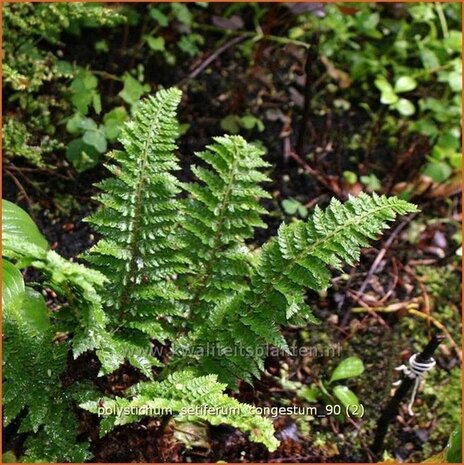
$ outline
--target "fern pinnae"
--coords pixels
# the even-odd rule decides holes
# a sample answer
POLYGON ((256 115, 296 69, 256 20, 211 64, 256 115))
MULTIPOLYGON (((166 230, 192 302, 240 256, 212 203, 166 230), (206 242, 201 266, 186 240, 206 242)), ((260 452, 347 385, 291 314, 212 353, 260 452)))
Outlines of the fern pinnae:
POLYGON ((176 225, 179 206, 176 196, 180 191, 179 183, 170 171, 178 169, 177 161, 173 153, 176 148, 175 142, 178 132, 175 111, 182 94, 176 89, 158 91, 155 97, 149 97, 140 103, 132 122, 125 125, 120 140, 125 148, 125 152, 113 152, 112 159, 117 163, 108 166, 114 177, 101 182, 99 186, 103 191, 99 198, 104 208, 88 219, 101 232, 107 235, 90 252, 87 258, 96 265, 105 264, 103 272, 111 273, 114 282, 107 294, 107 304, 121 316, 131 312, 133 317, 138 314, 137 305, 143 301, 142 295, 147 288, 156 289, 156 283, 182 268, 182 260, 177 251, 176 244, 169 239, 176 225))
POLYGON ((258 198, 270 196, 256 184, 269 179, 258 170, 269 166, 262 159, 263 151, 247 143, 239 136, 216 137, 213 144, 207 147, 205 151, 196 154, 198 158, 207 164, 208 168, 195 166, 191 169, 200 182, 188 184, 185 188, 193 196, 185 205, 185 219, 183 227, 186 232, 186 249, 193 267, 193 276, 189 277, 192 293, 189 303, 192 314, 197 322, 205 318, 209 312, 199 309, 204 302, 219 302, 233 292, 242 290, 245 280, 250 274, 248 251, 245 247, 245 240, 253 235, 255 227, 266 227, 259 217, 267 211, 259 205, 258 198))
POLYGON ((344 205, 334 199, 325 212, 318 208, 310 220, 280 227, 277 238, 271 239, 262 249, 259 262, 252 275, 250 289, 230 304, 228 309, 223 310, 219 326, 215 326, 213 320, 200 336, 209 344, 226 347, 236 342, 243 345, 247 351, 246 357, 241 354, 215 361, 215 356, 206 356, 200 364, 200 370, 206 370, 212 365, 221 367, 221 379, 234 385, 234 376, 244 378, 244 371, 250 375, 256 372, 256 367, 261 367, 264 359, 264 344, 270 344, 285 350, 287 346, 278 326, 296 322, 301 323, 315 320, 305 302, 305 290, 324 291, 330 284, 330 267, 340 268, 343 261, 352 264, 359 260, 361 246, 365 246, 393 221, 396 215, 417 211, 416 207, 402 200, 375 195, 369 196, 362 193, 357 198, 351 197, 344 205))

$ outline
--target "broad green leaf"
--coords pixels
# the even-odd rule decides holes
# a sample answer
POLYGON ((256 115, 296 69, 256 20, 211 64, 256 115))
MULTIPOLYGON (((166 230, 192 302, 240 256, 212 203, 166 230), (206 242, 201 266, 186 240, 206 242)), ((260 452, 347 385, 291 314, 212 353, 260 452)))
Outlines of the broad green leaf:
POLYGON ((398 97, 390 83, 382 76, 379 76, 374 82, 375 86, 381 91, 381 103, 388 105, 394 104, 398 101, 398 97))
POLYGON ((96 130, 98 127, 97 123, 91 118, 84 118, 80 121, 79 125, 81 129, 87 131, 96 130))
POLYGON ((73 116, 68 119, 66 123, 66 130, 71 134, 77 134, 81 132, 82 130, 82 126, 83 122, 86 118, 80 113, 76 112, 73 116))
POLYGON ((451 176, 452 170, 450 166, 444 161, 435 161, 427 163, 424 172, 425 175, 430 177, 434 182, 439 183, 443 182, 451 176))
POLYGON ((122 125, 127 118, 127 112, 125 107, 121 106, 115 108, 106 114, 103 119, 107 138, 112 141, 116 139, 119 135, 122 125))
POLYGON ((179 3, 171 3, 171 8, 177 20, 182 23, 186 25, 190 25, 192 21, 192 14, 189 10, 189 9, 185 4, 179 3))
POLYGON ((240 118, 240 124, 243 128, 251 130, 251 129, 255 128, 260 132, 261 132, 265 129, 264 125, 260 119, 252 115, 245 115, 240 118))
POLYGON ((28 326, 38 333, 42 333, 48 330, 50 325, 48 311, 45 301, 42 295, 36 291, 28 287, 26 287, 25 297, 22 303, 21 309, 20 311, 25 322, 27 322, 28 326))
POLYGON ((331 382, 354 377, 358 376, 362 374, 364 370, 364 366, 362 360, 357 357, 352 356, 345 359, 340 362, 333 372, 329 382, 331 382))
POLYGON ((92 93, 85 91, 77 93, 76 93, 71 97, 71 101, 78 111, 83 114, 87 114, 89 105, 92 101, 92 93))
POLYGON ((282 201, 282 207, 286 213, 290 215, 294 215, 297 211, 298 207, 300 204, 299 202, 293 199, 286 199, 282 201))
POLYGON ((448 78, 448 83, 453 92, 461 92, 462 88, 462 73, 454 71, 449 73, 448 78))
POLYGON ((158 9, 154 7, 153 6, 150 10, 150 15, 161 27, 165 27, 168 26, 169 22, 168 18, 163 12, 158 9))
POLYGON ((165 48, 165 41, 163 37, 159 37, 145 36, 144 38, 150 49, 154 51, 163 51, 165 48))
POLYGON ((361 410, 359 400, 355 394, 347 387, 338 385, 333 388, 333 393, 345 408, 347 408, 350 415, 361 416, 361 410))
POLYGON ((2 199, 2 234, 4 240, 17 241, 30 243, 44 249, 48 249, 48 243, 37 227, 31 217, 23 209, 9 201, 2 199))
POLYGON ((462 45, 462 36, 461 31, 454 30, 450 30, 452 31, 449 31, 448 37, 445 38, 444 42, 445 46, 455 52, 461 53, 462 45))
POLYGON ((92 102, 98 114, 99 103, 94 99, 98 99, 98 93, 97 88, 98 84, 98 80, 94 74, 87 70, 81 70, 71 83, 70 89, 72 93, 71 101, 78 111, 84 115, 87 114, 89 106, 92 102))
POLYGON ((240 122, 240 118, 236 115, 231 115, 228 115, 221 120, 220 123, 221 128, 225 131, 232 134, 237 134, 240 130, 239 124, 240 122))
POLYGON ((446 450, 446 461, 449 463, 462 463, 462 428, 460 424, 451 435, 446 450))
POLYGON ((426 69, 432 69, 437 68, 440 66, 440 62, 437 56, 432 50, 425 48, 423 48, 420 52, 420 56, 423 64, 426 69))
POLYGON ((25 296, 25 287, 23 277, 20 271, 10 262, 2 258, 2 306, 4 310, 17 312, 20 309, 25 296))
POLYGON ((78 172, 82 172, 93 167, 97 165, 100 159, 100 153, 93 147, 84 143, 83 139, 76 139, 69 144, 66 151, 66 157, 73 165, 78 172))
POLYGON ((399 93, 406 92, 413 90, 417 87, 417 82, 414 78, 407 76, 402 76, 398 78, 399 79, 395 82, 395 86, 394 88, 395 92, 399 93))
POLYGON ((401 98, 396 102, 394 106, 399 113, 404 116, 410 116, 414 114, 415 112, 415 108, 411 101, 403 98, 401 98))
POLYGON ((386 90, 381 93, 381 103, 388 105, 394 104, 398 102, 399 98, 394 92, 393 90, 386 90))
POLYGON ((381 189, 381 183, 377 176, 375 174, 371 173, 370 175, 365 175, 360 177, 360 181, 371 191, 373 192, 377 191, 381 189))
POLYGON ((107 150, 107 142, 105 130, 103 126, 97 127, 97 129, 86 131, 83 136, 83 142, 88 145, 93 147, 100 153, 105 153, 107 150))
POLYGON ((383 76, 378 76, 374 82, 375 86, 382 92, 388 91, 392 92, 393 90, 392 86, 390 84, 383 76))
POLYGON ((315 385, 311 385, 298 392, 298 397, 310 403, 314 403, 318 401, 319 398, 321 393, 319 388, 315 385))
POLYGON ((343 172, 343 177, 344 179, 347 183, 352 185, 356 183, 358 179, 357 174, 351 171, 348 170, 343 172))
POLYGON ((143 85, 137 80, 129 74, 125 74, 123 80, 124 86, 122 90, 119 95, 125 102, 131 105, 135 104, 140 99, 143 94, 149 90, 149 85, 143 85))

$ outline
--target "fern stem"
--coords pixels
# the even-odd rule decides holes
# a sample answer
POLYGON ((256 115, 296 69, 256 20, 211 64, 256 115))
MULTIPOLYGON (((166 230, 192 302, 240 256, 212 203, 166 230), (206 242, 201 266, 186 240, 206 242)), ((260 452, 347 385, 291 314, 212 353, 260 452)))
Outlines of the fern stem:
POLYGON ((129 302, 131 293, 134 286, 134 279, 137 268, 137 258, 138 246, 140 238, 141 213, 142 201, 142 194, 144 185, 146 168, 148 161, 148 152, 159 124, 159 115, 157 114, 154 118, 150 128, 148 136, 145 141, 141 159, 139 165, 137 184, 134 207, 134 217, 132 221, 132 230, 129 249, 131 258, 129 264, 127 279, 119 298, 119 317, 123 319, 126 313, 125 308, 129 302))
POLYGON ((230 173, 230 177, 227 184, 221 204, 218 216, 217 226, 213 241, 213 245, 210 251, 210 256, 204 268, 204 272, 192 283, 192 287, 196 288, 191 301, 191 310, 194 322, 198 322, 200 315, 194 313, 194 309, 198 304, 200 299, 201 293, 204 289, 210 276, 211 270, 215 260, 221 244, 221 235, 222 229, 226 215, 225 214, 236 176, 239 163, 239 157, 234 146, 235 155, 233 164, 230 173))

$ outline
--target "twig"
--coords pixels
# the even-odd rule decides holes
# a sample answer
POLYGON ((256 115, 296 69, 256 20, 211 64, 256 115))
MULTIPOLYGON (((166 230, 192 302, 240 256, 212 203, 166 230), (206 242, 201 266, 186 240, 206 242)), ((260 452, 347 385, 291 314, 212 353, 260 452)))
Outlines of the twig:
POLYGON ((363 294, 369 282, 375 273, 383 258, 395 239, 400 233, 412 220, 418 214, 414 214, 410 215, 393 230, 389 237, 385 242, 371 266, 367 275, 361 286, 357 291, 359 294, 363 294))
POLYGON ((23 186, 22 185, 15 175, 8 170, 5 170, 5 174, 11 178, 25 199, 28 204, 29 210, 32 211, 32 202, 23 186))
POLYGON ((197 29, 221 33, 225 35, 240 36, 244 37, 247 39, 251 39, 256 42, 263 40, 267 40, 273 42, 279 43, 285 45, 294 45, 299 46, 305 48, 309 48, 310 46, 308 43, 293 39, 263 33, 262 30, 253 31, 235 30, 225 30, 219 27, 212 25, 208 25, 204 24, 194 23, 192 26, 197 29))
POLYGON ((414 307, 418 306, 413 303, 409 305, 402 304, 395 304, 385 307, 354 307, 352 310, 353 313, 359 313, 372 312, 373 314, 382 313, 395 313, 404 309, 408 315, 412 315, 428 321, 445 335, 454 349, 460 360, 462 359, 462 354, 459 345, 454 340, 452 336, 445 326, 438 320, 429 314, 423 312, 414 307))
POLYGON ((246 40, 249 37, 243 36, 237 36, 224 44, 214 52, 187 76, 180 81, 177 85, 181 85, 190 80, 195 78, 204 70, 223 53, 234 46, 246 40))
POLYGON ((331 183, 328 182, 326 178, 313 168, 305 161, 304 161, 295 151, 291 150, 288 152, 288 156, 294 159, 306 173, 314 178, 321 184, 334 194, 338 196, 340 195, 340 191, 334 187, 331 183))

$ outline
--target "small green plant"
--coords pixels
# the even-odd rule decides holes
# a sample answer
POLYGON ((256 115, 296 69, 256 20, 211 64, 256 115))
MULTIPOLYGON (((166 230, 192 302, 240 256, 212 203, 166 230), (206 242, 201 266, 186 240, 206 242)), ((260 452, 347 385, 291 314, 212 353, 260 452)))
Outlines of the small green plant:
POLYGON ((263 132, 265 128, 263 122, 258 118, 250 114, 247 114, 241 117, 234 114, 225 116, 220 122, 220 125, 222 129, 228 133, 233 134, 237 134, 242 130, 240 129, 251 130, 255 129, 259 132, 263 132))
POLYGON ((77 420, 72 413, 77 401, 86 400, 85 394, 81 397, 78 390, 64 388, 61 378, 65 370, 70 347, 67 339, 60 343, 54 342, 55 334, 58 330, 70 330, 62 324, 67 320, 72 331, 78 331, 84 320, 92 319, 94 327, 98 326, 98 315, 103 316, 96 288, 104 283, 105 277, 99 273, 65 260, 49 248, 47 242, 27 213, 12 203, 2 200, 2 242, 3 248, 2 273, 3 375, 3 421, 6 426, 20 417, 20 433, 27 433, 24 460, 32 462, 47 460, 53 462, 65 461, 82 462, 90 458, 87 442, 77 440, 79 429, 77 420), (48 286, 67 302, 57 318, 47 307, 42 293, 48 286), (37 285, 25 285, 20 269, 33 266, 44 274, 44 284, 37 289, 37 285))
POLYGON ((281 204, 284 211, 287 215, 294 215, 298 214, 300 217, 304 219, 308 216, 308 211, 307 207, 297 200, 298 199, 291 198, 287 199, 284 199, 281 204))
POLYGON ((348 103, 347 109, 354 104, 364 109, 371 119, 361 134, 380 128, 382 138, 392 150, 399 145, 401 134, 398 128, 403 126, 410 138, 420 136, 427 138, 432 148, 421 171, 437 183, 445 182, 461 171, 462 161, 460 146, 461 136, 461 90, 462 86, 461 31, 461 4, 439 3, 403 4, 399 7, 378 3, 357 3, 349 12, 341 5, 326 5, 324 17, 318 17, 311 12, 298 15, 296 25, 287 32, 290 38, 310 43, 316 30, 320 37, 319 51, 326 68, 328 83, 325 91, 313 100, 314 111, 323 110, 333 95, 335 111, 344 110, 336 107, 341 98, 348 103), (364 93, 364 98, 359 98, 360 92, 364 93))
POLYGON ((321 380, 305 388, 298 393, 299 397, 304 400, 311 403, 318 402, 322 400, 327 406, 331 406, 330 411, 341 419, 346 418, 346 416, 363 416, 363 409, 356 394, 345 385, 333 384, 339 381, 360 376, 364 371, 364 366, 362 361, 357 357, 348 357, 340 362, 334 370, 328 380, 321 380), (339 408, 334 407, 339 405, 339 408))
MULTIPOLYGON (((9 423, 24 410, 29 411, 23 430, 31 432, 27 456, 37 460, 82 460, 87 457, 85 445, 58 444, 61 454, 50 437, 60 433, 60 419, 47 414, 55 401, 63 405, 76 399, 81 407, 102 416, 100 435, 106 434, 115 427, 137 421, 157 409, 170 413, 159 414, 177 423, 192 422, 227 423, 248 433, 250 438, 275 451, 278 444, 271 420, 255 414, 251 405, 240 403, 224 391, 236 387, 239 379, 250 383, 262 373, 267 345, 288 349, 281 327, 307 324, 316 321, 304 298, 307 289, 322 291, 330 285, 332 267, 340 269, 344 262, 353 264, 360 259, 361 248, 369 244, 397 215, 416 211, 416 207, 395 197, 361 194, 343 204, 333 198, 325 212, 318 207, 310 219, 281 226, 277 235, 256 252, 246 245, 256 229, 266 227, 261 216, 267 213, 258 200, 270 196, 260 185, 268 180, 262 151, 239 136, 218 137, 202 152, 196 154, 200 165, 191 167, 197 181, 182 184, 173 174, 179 167, 175 153, 178 128, 176 109, 182 96, 178 89, 167 89, 140 101, 132 119, 124 124, 118 137, 123 149, 109 153, 107 166, 112 176, 99 183, 101 208, 88 219, 102 238, 84 257, 95 269, 63 260, 42 242, 18 240, 22 224, 4 209, 3 251, 10 263, 6 271, 15 276, 4 284, 10 294, 24 296, 9 299, 4 313, 7 351, 5 403, 9 423), (16 355, 24 346, 22 323, 30 317, 18 270, 30 266, 41 269, 54 291, 68 303, 52 316, 49 332, 41 332, 26 362, 16 355), (66 364, 54 351, 66 354, 70 349, 75 359, 85 352, 94 351, 101 365, 99 376, 111 374, 126 362, 138 369, 146 378, 119 396, 103 396, 94 384, 76 383, 65 389, 58 379, 66 364), (154 341, 171 346, 169 360, 162 362, 154 349, 154 341), (44 384, 51 387, 37 397, 41 403, 38 407, 27 389, 44 384), (53 343, 52 335, 58 327, 68 335, 66 342, 53 343), (56 369, 43 363, 51 357, 61 361, 56 369), (214 415, 202 407, 216 408, 214 415), (32 366, 25 372, 21 362, 32 366)), ((334 371, 331 382, 348 377, 357 367, 346 368, 347 360, 334 371)), ((72 429, 67 430, 66 440, 71 443, 72 429)), ((29 234, 40 234, 28 224, 29 234)), ((48 312, 42 304, 40 312, 48 312)))
MULTIPOLYGON (((71 112, 70 103, 66 98, 57 98, 57 96, 65 96, 67 91, 67 81, 80 72, 73 63, 60 59, 60 37, 65 32, 76 35, 86 28, 110 27, 122 22, 124 18, 111 9, 99 5, 80 3, 44 3, 40 4, 7 2, 2 5, 4 38, 2 51, 3 55, 2 66, 5 103, 2 130, 4 155, 10 158, 21 157, 40 167, 44 166, 43 156, 63 146, 56 136, 57 128, 61 119, 71 112)), ((91 99, 97 104, 97 95, 87 92, 91 99)))

